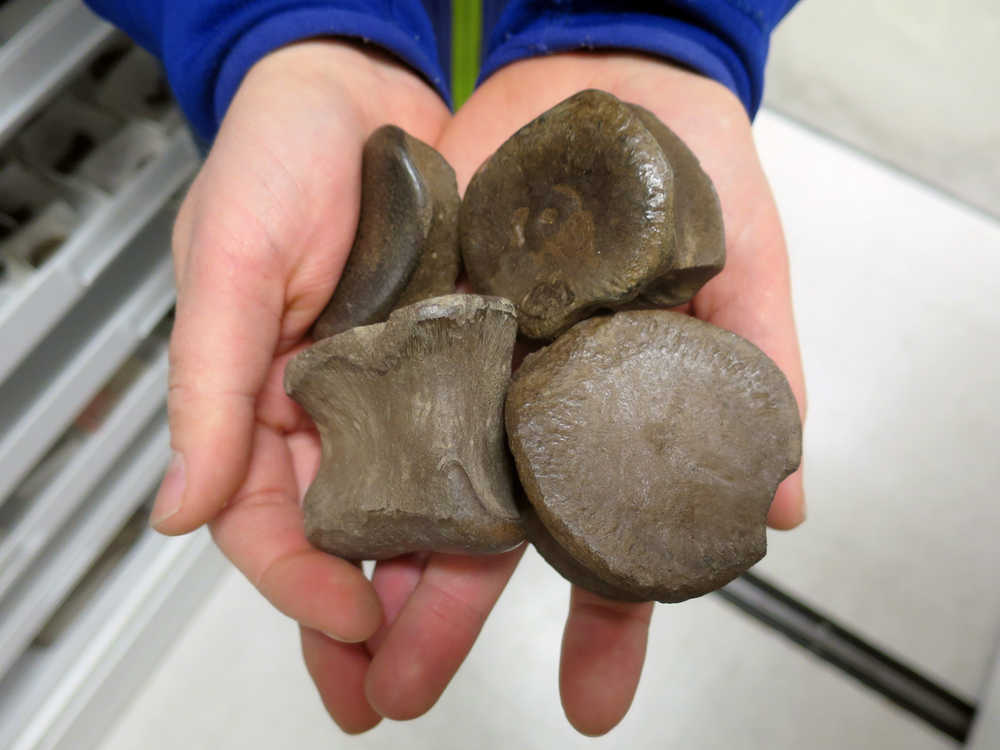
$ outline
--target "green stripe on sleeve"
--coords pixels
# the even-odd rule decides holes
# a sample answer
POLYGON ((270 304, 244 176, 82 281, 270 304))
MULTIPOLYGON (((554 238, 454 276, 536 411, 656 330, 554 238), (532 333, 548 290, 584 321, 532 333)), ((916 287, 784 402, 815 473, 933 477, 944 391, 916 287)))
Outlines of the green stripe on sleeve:
POLYGON ((455 108, 460 107, 472 93, 479 71, 482 18, 481 0, 452 0, 452 95, 455 108))

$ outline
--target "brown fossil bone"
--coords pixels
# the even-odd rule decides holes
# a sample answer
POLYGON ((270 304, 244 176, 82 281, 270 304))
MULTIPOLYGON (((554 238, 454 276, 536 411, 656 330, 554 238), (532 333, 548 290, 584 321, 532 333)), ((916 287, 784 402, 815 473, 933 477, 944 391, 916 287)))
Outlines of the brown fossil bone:
POLYGON ((599 309, 625 307, 641 296, 649 304, 676 305, 688 300, 700 286, 723 267, 725 251, 721 207, 711 183, 686 145, 651 113, 602 91, 585 90, 558 104, 515 133, 475 173, 466 192, 459 218, 460 246, 466 270, 476 291, 510 298, 517 306, 521 333, 535 339, 550 339, 599 309))
POLYGON ((686 144, 651 112, 635 104, 628 105, 658 142, 674 173, 674 238, 673 251, 652 282, 643 288, 642 297, 650 303, 665 306, 675 306, 688 302, 704 284, 723 269, 725 258, 725 237, 720 202, 710 179, 686 144))
POLYGON ((771 360, 747 340, 688 316, 663 310, 642 310, 592 318, 576 325, 549 346, 527 357, 514 377, 506 403, 507 434, 520 478, 532 507, 525 517, 529 538, 554 568, 571 581, 610 598, 677 602, 719 588, 760 559, 766 551, 765 521, 778 483, 798 466, 801 449, 801 426, 796 403, 784 375, 771 360))
POLYGON ((516 333, 515 309, 507 300, 470 295, 447 295, 394 310, 387 322, 357 328, 322 340, 297 355, 285 370, 285 390, 309 412, 323 441, 321 466, 304 500, 305 528, 309 539, 315 546, 348 559, 382 559, 414 551, 497 553, 521 543, 525 532, 513 497, 516 481, 504 438, 503 402, 510 379, 510 361, 516 333))
POLYGON ((387 125, 376 130, 365 144, 362 161, 362 196, 357 234, 341 277, 329 302, 313 326, 313 337, 320 339, 363 325, 384 321, 393 309, 426 298, 453 293, 460 264, 457 237, 459 199, 454 171, 436 150, 395 126, 387 125))

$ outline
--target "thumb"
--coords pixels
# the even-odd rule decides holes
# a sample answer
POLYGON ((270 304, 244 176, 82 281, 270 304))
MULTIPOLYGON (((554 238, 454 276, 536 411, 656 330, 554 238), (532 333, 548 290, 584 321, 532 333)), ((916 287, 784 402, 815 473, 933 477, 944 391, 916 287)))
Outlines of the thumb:
POLYGON ((175 324, 170 344, 170 374, 168 412, 174 456, 158 493, 150 523, 164 534, 185 533, 212 519, 238 490, 246 477, 252 444, 256 400, 272 362, 279 338, 285 285, 273 251, 240 240, 261 235, 241 228, 229 234, 214 221, 210 230, 194 230, 178 284, 179 289, 175 324))
POLYGON ((175 225, 173 250, 178 291, 175 325, 171 339, 168 411, 174 457, 157 497, 150 523, 163 534, 185 533, 212 519, 239 490, 248 473, 254 431, 255 405, 280 346, 286 348, 297 340, 329 294, 346 254, 356 221, 360 144, 359 129, 348 107, 330 91, 326 78, 315 79, 316 66, 291 47, 268 56, 251 69, 233 100, 202 169, 184 201, 175 225), (329 253, 305 253, 307 247, 332 248, 329 253))

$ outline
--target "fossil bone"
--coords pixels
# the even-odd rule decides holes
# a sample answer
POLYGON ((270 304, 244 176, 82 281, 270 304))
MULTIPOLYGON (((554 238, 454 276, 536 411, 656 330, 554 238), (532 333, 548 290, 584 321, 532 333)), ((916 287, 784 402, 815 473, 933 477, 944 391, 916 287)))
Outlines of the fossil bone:
POLYGON ((306 534, 314 545, 348 559, 382 559, 413 551, 495 553, 514 547, 525 535, 514 499, 515 480, 503 432, 503 402, 510 378, 510 362, 516 331, 515 311, 509 301, 472 295, 447 295, 397 309, 386 322, 357 328, 322 340, 295 356, 285 371, 285 390, 310 413, 322 437, 322 464, 304 500, 306 534))
POLYGON ((799 465, 802 431, 796 403, 783 373, 758 348, 734 334, 682 314, 659 310, 642 310, 592 318, 576 325, 548 347, 528 356, 515 375, 506 402, 507 432, 519 475, 535 517, 527 516, 529 538, 553 567, 570 580, 609 598, 679 602, 722 586, 761 558, 766 551, 765 522, 778 483, 799 465))
POLYGON ((362 196, 357 234, 342 274, 332 297, 313 327, 314 338, 319 339, 363 325, 384 321, 393 309, 427 298, 453 292, 460 265, 457 237, 459 200, 454 172, 437 151, 395 126, 387 125, 375 130, 365 145, 362 161, 362 196))
POLYGON ((686 301, 723 266, 725 250, 720 204, 711 183, 686 145, 649 111, 622 102, 607 92, 587 90, 561 102, 515 133, 481 166, 471 180, 460 211, 459 230, 462 256, 474 290, 508 298, 517 304, 521 333, 536 339, 551 339, 579 320, 603 308, 622 308, 640 299, 648 304, 675 305, 686 301))

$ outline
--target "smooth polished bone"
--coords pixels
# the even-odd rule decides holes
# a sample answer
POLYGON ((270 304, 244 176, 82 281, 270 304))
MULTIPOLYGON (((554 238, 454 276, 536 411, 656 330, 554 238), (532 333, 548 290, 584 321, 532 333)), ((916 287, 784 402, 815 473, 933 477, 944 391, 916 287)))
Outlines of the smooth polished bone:
POLYGON ((536 339, 551 339, 578 321, 600 309, 625 307, 642 295, 647 303, 672 306, 688 300, 724 263, 724 239, 720 204, 710 181, 684 143, 650 112, 601 91, 587 90, 568 98, 515 133, 472 177, 460 210, 459 229, 462 256, 474 290, 509 298, 517 304, 521 333, 536 339))
POLYGON ((741 337, 685 315, 661 310, 643 310, 593 318, 576 325, 549 346, 527 357, 514 377, 506 403, 507 430, 518 473, 532 508, 526 518, 529 538, 552 565, 569 580, 608 598, 678 602, 719 588, 762 558, 766 550, 765 519, 778 484, 800 464, 801 426, 796 403, 783 373, 760 350, 741 337))
POLYGON ((681 139, 651 112, 631 103, 630 107, 658 142, 674 173, 674 235, 673 250, 653 280, 643 288, 641 298, 653 304, 663 306, 675 306, 688 302, 704 284, 723 269, 725 261, 725 235, 720 202, 710 179, 702 169, 696 157, 681 139))
POLYGON ((357 235, 344 269, 333 295, 313 327, 314 338, 320 339, 363 325, 384 321, 393 309, 427 298, 453 292, 460 265, 457 237, 459 199, 454 171, 437 151, 395 126, 386 125, 375 131, 365 145, 362 162, 362 195, 357 235))
POLYGON ((414 551, 497 553, 521 543, 525 534, 514 500, 515 479, 504 437, 503 402, 510 379, 510 363, 516 332, 515 310, 509 301, 472 295, 451 295, 423 301, 394 311, 387 322, 354 329, 322 340, 293 358, 285 372, 285 390, 312 415, 322 439, 322 464, 304 499, 306 535, 315 546, 348 559, 383 559, 414 551))

